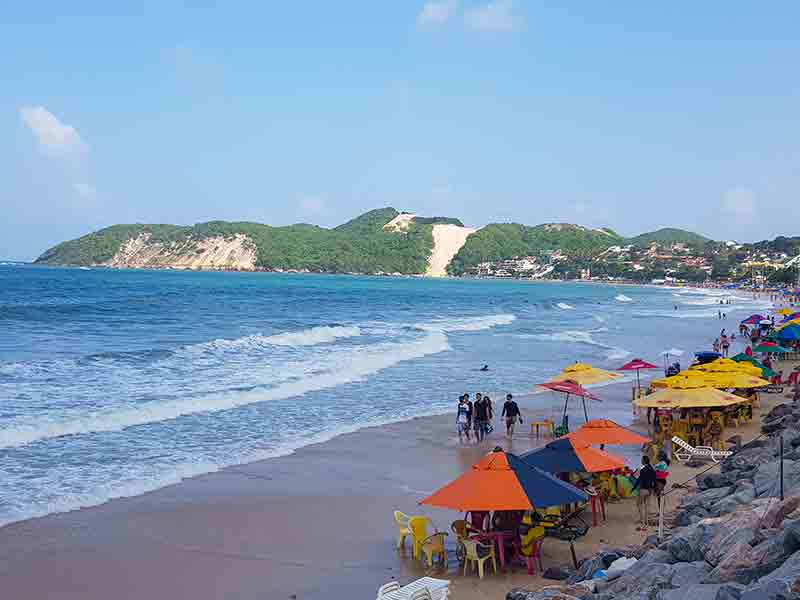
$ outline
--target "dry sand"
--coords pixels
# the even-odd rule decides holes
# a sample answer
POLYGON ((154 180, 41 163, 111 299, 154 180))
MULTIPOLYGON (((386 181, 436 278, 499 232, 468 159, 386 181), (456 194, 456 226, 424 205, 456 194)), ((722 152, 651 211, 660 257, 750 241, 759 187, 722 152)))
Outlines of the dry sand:
MULTIPOLYGON (((450 511, 419 509, 418 499, 459 474, 497 444, 518 453, 545 442, 520 434, 510 443, 498 430, 480 446, 458 444, 452 415, 422 418, 357 432, 302 449, 292 455, 228 469, 134 498, 115 500, 101 506, 17 523, 0 529, 0 586, 2 597, 17 600, 59 599, 63 600, 168 599, 217 600, 371 598, 379 585, 394 577, 405 583, 428 571, 394 549, 396 531, 392 518, 392 510, 429 514, 441 530, 460 515, 450 511)), ((502 599, 510 588, 518 586, 534 588, 553 583, 526 574, 522 568, 480 581, 475 575, 458 576, 450 539, 450 569, 446 572, 435 569, 429 574, 452 579, 455 600, 502 599)), ((575 544, 579 559, 606 544, 617 546, 643 541, 645 534, 635 531, 635 502, 627 500, 608 506, 608 519, 575 544)), ((568 543, 548 538, 543 546, 544 567, 570 563, 568 543)), ((542 395, 519 399, 526 421, 535 413, 550 414, 549 397, 542 395)), ((602 396, 620 395, 630 398, 628 383, 603 388, 602 396)), ((689 479, 691 472, 676 464, 671 481, 689 479)), ((635 462, 638 448, 614 448, 635 462)), ((753 424, 745 439, 758 427, 753 424)))
POLYGON ((477 230, 450 224, 433 225, 434 248, 428 262, 428 267, 426 272, 426 276, 442 277, 447 275, 447 267, 453 258, 465 243, 468 237, 477 230))

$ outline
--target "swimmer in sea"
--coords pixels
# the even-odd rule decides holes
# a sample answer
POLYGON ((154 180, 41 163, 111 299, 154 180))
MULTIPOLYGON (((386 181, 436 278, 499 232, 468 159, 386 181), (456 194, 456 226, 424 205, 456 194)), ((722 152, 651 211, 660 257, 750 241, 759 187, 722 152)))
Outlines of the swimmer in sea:
POLYGON ((489 369, 488 365, 485 364, 480 370, 480 371, 484 372, 489 371, 489 369))

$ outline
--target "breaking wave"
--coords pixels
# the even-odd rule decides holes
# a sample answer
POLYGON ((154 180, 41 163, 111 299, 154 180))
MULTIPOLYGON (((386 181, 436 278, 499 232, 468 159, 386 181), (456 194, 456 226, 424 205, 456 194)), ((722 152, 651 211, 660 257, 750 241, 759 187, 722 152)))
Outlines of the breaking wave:
POLYGON ((557 307, 563 310, 572 310, 575 308, 574 307, 568 304, 563 302, 560 302, 556 304, 557 307))
POLYGON ((623 294, 620 294, 615 297, 615 301, 622 302, 631 302, 634 300, 633 299, 623 294))

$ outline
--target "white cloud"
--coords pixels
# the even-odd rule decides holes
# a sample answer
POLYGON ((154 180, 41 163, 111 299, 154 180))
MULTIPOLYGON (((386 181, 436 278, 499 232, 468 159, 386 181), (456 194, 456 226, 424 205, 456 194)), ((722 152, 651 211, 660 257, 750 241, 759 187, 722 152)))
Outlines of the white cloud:
POLYGON ((757 196, 755 192, 747 188, 742 187, 738 187, 727 190, 723 195, 721 206, 722 211, 742 223, 750 221, 756 217, 758 213, 758 205, 757 196))
POLYGON ((424 5, 417 17, 417 23, 419 27, 441 26, 450 20, 456 13, 458 9, 459 0, 429 0, 424 5))
POLYGON ((471 30, 481 32, 505 32, 514 30, 521 26, 522 22, 522 18, 513 13, 514 4, 513 0, 493 0, 484 5, 475 7, 470 9, 465 12, 464 17, 465 26, 471 30))
POLYGON ((42 106, 22 107, 19 112, 21 120, 31 131, 35 137, 40 151, 49 155, 66 157, 84 154, 88 151, 88 147, 74 127, 63 123, 54 115, 42 106))

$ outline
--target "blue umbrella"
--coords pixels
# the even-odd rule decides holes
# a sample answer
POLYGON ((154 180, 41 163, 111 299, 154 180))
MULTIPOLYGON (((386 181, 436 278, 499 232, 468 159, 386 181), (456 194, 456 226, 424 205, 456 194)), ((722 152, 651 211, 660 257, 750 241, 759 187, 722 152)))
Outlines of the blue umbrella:
POLYGON ((709 351, 702 351, 700 352, 695 352, 695 355, 701 364, 704 364, 715 360, 722 357, 721 353, 709 351))
POLYGON ((777 339, 785 341, 794 341, 800 339, 800 325, 793 324, 786 327, 781 330, 770 336, 770 338, 777 339))

